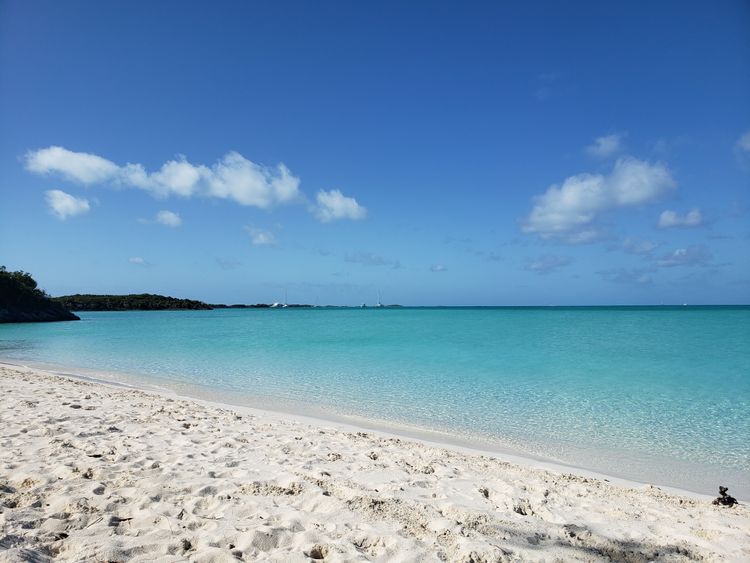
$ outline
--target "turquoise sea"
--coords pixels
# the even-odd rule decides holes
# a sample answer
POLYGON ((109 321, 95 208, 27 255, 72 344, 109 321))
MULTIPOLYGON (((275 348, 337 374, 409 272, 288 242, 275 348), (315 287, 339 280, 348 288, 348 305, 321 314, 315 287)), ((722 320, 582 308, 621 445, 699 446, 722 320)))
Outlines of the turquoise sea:
POLYGON ((743 498, 750 498, 750 306, 729 307, 436 308, 353 309, 235 309, 196 311, 81 313, 82 322, 0 325, 0 360, 80 374, 105 373, 107 378, 171 388, 186 393, 230 402, 354 421, 364 426, 375 425, 493 450, 550 460, 626 478, 713 494, 721 483, 743 498))

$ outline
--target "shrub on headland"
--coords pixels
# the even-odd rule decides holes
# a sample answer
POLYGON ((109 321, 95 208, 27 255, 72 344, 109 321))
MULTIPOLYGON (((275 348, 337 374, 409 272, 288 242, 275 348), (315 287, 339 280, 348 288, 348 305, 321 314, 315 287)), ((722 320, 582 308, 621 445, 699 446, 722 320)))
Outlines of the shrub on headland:
POLYGON ((81 320, 77 316, 70 312, 61 304, 51 299, 45 292, 38 288, 38 284, 29 273, 22 271, 8 271, 5 266, 0 266, 0 323, 19 322, 44 322, 68 320, 81 320))

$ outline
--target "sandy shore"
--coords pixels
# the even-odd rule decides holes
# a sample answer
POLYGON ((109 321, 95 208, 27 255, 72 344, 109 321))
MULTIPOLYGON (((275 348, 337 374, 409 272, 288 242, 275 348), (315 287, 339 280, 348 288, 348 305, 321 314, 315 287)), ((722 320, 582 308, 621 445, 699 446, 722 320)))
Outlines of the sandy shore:
POLYGON ((279 414, 228 407, 63 377, 22 368, 0 367, 0 560, 195 561, 271 560, 276 561, 599 561, 750 561, 750 511, 743 505, 730 508, 713 506, 707 498, 675 495, 652 487, 627 488, 604 480, 528 466, 369 432, 351 432, 320 422, 294 420, 279 414))

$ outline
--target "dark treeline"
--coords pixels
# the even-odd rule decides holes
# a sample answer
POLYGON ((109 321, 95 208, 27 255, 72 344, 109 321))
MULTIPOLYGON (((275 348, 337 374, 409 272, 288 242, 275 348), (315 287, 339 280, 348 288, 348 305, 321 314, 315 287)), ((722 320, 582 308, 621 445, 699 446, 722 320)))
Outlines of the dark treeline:
POLYGON ((62 304, 54 301, 43 291, 39 289, 36 281, 29 273, 22 271, 8 271, 5 266, 0 266, 0 322, 44 322, 68 320, 81 320, 73 314, 62 304))
POLYGON ((77 294, 76 295, 62 296, 53 299, 65 307, 74 311, 115 311, 138 310, 193 310, 212 309, 212 306, 197 300, 183 299, 153 294, 105 295, 77 294))

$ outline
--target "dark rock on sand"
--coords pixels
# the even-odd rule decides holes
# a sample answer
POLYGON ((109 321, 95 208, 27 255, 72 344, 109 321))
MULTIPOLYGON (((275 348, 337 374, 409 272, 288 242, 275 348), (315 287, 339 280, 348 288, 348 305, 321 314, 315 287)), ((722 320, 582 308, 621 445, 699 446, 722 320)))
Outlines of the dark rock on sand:
POLYGON ((728 488, 724 486, 719 486, 719 496, 711 503, 715 505, 726 506, 730 507, 738 504, 738 501, 733 497, 728 494, 728 488))

